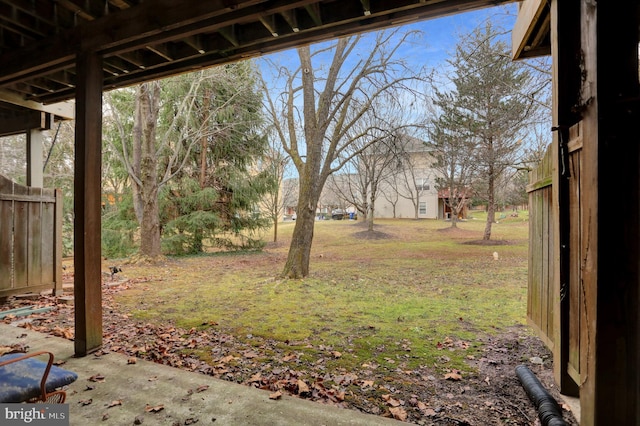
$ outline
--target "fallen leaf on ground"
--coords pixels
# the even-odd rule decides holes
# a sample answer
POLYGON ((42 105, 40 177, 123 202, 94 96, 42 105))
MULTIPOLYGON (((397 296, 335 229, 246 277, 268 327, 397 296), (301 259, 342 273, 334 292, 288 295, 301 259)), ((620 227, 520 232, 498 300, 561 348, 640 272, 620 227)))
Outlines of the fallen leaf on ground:
POLYGON ((298 390, 298 394, 308 393, 309 392, 309 388, 307 384, 302 380, 299 379, 297 382, 298 390))
POLYGON ((396 399, 392 398, 390 394, 385 394, 387 395, 382 395, 382 397, 388 405, 392 406, 393 407, 397 407, 401 405, 400 401, 396 399))
POLYGON ((269 399, 276 400, 280 399, 282 397, 282 393, 281 391, 277 391, 269 395, 269 399))
POLYGON ((297 358, 297 354, 289 354, 285 356, 282 359, 283 362, 287 362, 298 359, 297 358))
POLYGON ((109 405, 108 403, 107 408, 110 408, 116 406, 122 405, 122 401, 120 400, 113 400, 109 405))
POLYGON ((137 360, 138 359, 134 357, 130 357, 127 361, 127 364, 136 364, 137 360))
POLYGON ((80 400, 79 403, 82 406, 90 405, 92 403, 92 399, 87 399, 85 400, 80 400))
POLYGON ((163 410, 164 408, 164 406, 162 404, 154 406, 149 405, 147 404, 145 408, 145 411, 148 412, 158 412, 163 410))
POLYGON ((371 387, 375 386, 374 385, 374 381, 372 380, 363 380, 362 384, 361 385, 362 388, 371 387))
POLYGON ((436 416, 437 413, 433 409, 429 408, 423 410, 424 415, 430 417, 436 416))
POLYGON ((258 382, 261 380, 262 376, 260 372, 258 372, 248 379, 247 383, 251 383, 258 382))
POLYGON ((108 413, 104 413, 102 416, 102 421, 105 421, 109 419, 109 415, 108 413))
POLYGON ((457 372, 453 371, 455 372, 452 372, 445 374, 444 378, 447 380, 458 381, 462 380, 462 376, 457 372))
POLYGON ((104 382, 106 377, 100 374, 96 374, 88 378, 89 381, 96 382, 104 382))
POLYGON ((202 385, 197 388, 196 387, 196 392, 202 392, 208 389, 209 387, 209 385, 202 385))
POLYGON ((389 409, 394 418, 401 421, 405 421, 407 418, 407 413, 403 408, 399 407, 393 407, 389 409))

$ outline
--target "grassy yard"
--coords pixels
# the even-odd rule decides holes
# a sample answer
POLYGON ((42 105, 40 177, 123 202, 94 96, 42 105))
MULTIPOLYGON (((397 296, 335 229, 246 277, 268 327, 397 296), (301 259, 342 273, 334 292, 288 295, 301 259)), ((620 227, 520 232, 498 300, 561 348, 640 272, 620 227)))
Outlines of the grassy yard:
MULTIPOLYGON (((298 281, 277 278, 283 267, 293 226, 292 222, 280 224, 278 244, 270 243, 262 253, 209 255, 168 260, 161 268, 123 264, 124 275, 134 283, 130 288, 117 294, 115 301, 136 319, 154 323, 172 323, 181 328, 214 328, 250 345, 260 346, 268 339, 278 351, 261 350, 259 362, 270 362, 282 353, 293 352, 302 360, 314 360, 322 351, 334 354, 324 360, 328 368, 350 369, 373 363, 386 370, 411 369, 426 365, 442 371, 454 368, 467 371, 471 368, 464 361, 479 352, 479 336, 496 333, 506 327, 525 323, 526 307, 528 225, 526 213, 510 218, 509 213, 493 226, 492 239, 503 243, 492 245, 469 244, 481 239, 485 223, 481 215, 459 224, 458 230, 451 230, 447 222, 428 220, 377 220, 377 238, 364 238, 364 225, 353 221, 317 221, 315 230, 310 277, 298 281)), ((213 357, 208 349, 198 348, 198 355, 205 359, 213 357)))

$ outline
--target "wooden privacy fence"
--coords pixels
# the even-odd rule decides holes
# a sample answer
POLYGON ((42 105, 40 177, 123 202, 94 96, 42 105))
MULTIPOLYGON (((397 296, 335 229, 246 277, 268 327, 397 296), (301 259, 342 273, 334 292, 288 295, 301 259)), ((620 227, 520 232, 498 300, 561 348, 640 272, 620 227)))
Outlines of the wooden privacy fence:
POLYGON ((60 189, 33 188, 18 184, 0 174, 0 298, 23 293, 35 293, 50 289, 55 294, 62 293, 62 195, 60 189))
POLYGON ((554 159, 552 146, 549 146, 545 155, 538 167, 530 172, 528 185, 530 217, 529 228, 528 298, 527 313, 530 324, 549 348, 553 351, 554 341, 554 308, 553 285, 554 263, 556 255, 554 248, 554 231, 553 188, 552 184, 554 159))
POLYGON ((527 312, 530 325, 535 329, 540 337, 554 353, 566 353, 566 360, 560 367, 577 384, 581 384, 584 377, 581 373, 581 358, 587 345, 586 334, 587 327, 582 276, 585 248, 582 240, 583 218, 583 193, 582 124, 578 123, 569 129, 569 140, 564 146, 562 169, 556 172, 566 180, 567 186, 564 205, 568 206, 568 238, 565 249, 568 254, 568 271, 563 272, 566 281, 561 288, 560 278, 553 275, 559 270, 560 254, 556 245, 559 239, 554 237, 554 229, 560 228, 557 216, 559 211, 555 203, 553 181, 554 167, 558 157, 557 152, 550 146, 538 167, 530 173, 528 189, 530 206, 530 236, 529 257, 528 302, 527 312), (566 335, 557 331, 562 327, 567 327, 566 335))

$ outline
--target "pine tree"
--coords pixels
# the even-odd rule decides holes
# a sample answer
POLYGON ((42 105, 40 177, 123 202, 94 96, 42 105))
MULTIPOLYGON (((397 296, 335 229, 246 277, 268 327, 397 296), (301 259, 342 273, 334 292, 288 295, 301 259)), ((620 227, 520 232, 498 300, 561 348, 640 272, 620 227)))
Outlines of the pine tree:
POLYGON ((473 138, 475 147, 474 158, 478 173, 477 179, 482 184, 475 188, 482 188, 484 193, 481 197, 486 200, 488 214, 483 239, 490 240, 492 224, 495 220, 496 202, 496 190, 507 169, 519 161, 521 142, 535 112, 539 106, 531 92, 535 88, 532 83, 532 75, 524 65, 511 60, 508 46, 501 38, 501 33, 488 22, 484 27, 478 28, 457 44, 454 57, 448 61, 453 68, 452 82, 454 86, 451 101, 459 117, 461 129, 469 138, 473 138))

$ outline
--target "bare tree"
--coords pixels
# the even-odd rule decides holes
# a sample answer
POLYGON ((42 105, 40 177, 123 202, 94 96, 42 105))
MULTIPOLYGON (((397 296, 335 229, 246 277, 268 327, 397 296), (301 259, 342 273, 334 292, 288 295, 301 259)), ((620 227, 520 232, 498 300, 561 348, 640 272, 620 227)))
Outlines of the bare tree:
POLYGON ((277 184, 273 191, 269 191, 263 199, 261 203, 261 207, 268 212, 273 224, 273 241, 276 242, 278 237, 278 223, 283 214, 288 202, 293 198, 293 186, 285 184, 285 176, 290 159, 283 149, 277 138, 270 137, 269 142, 269 147, 261 165, 261 169, 267 169, 277 184))
POLYGON ((427 191, 432 191, 432 187, 435 179, 431 166, 433 160, 431 155, 430 150, 425 142, 407 134, 403 134, 401 140, 403 146, 398 167, 398 173, 391 182, 395 187, 399 197, 409 200, 412 204, 414 209, 414 218, 418 220, 421 198, 427 191))
POLYGON ((401 183, 401 177, 399 173, 393 173, 381 182, 382 194, 383 198, 391 205, 392 209, 392 217, 397 219, 397 206, 400 200, 399 190, 401 183))
MULTIPOLYGON (((278 98, 274 99, 266 88, 267 108, 286 152, 290 155, 299 175, 299 195, 297 209, 297 218, 287 260, 282 275, 291 278, 300 278, 308 276, 315 215, 318 201, 327 178, 361 151, 355 150, 347 154, 346 148, 356 140, 370 135, 358 134, 352 130, 366 112, 376 107, 382 95, 406 85, 417 78, 415 72, 410 72, 404 64, 394 58, 400 46, 407 41, 410 33, 399 36, 398 31, 376 33, 375 40, 361 35, 342 39, 330 45, 323 45, 313 52, 308 45, 297 49, 299 65, 295 70, 280 69, 280 75, 284 80, 284 90, 278 98), (314 60, 333 53, 328 69, 314 67, 314 60)), ((373 143, 379 139, 374 136, 368 140, 373 143)))
POLYGON ((27 161, 25 135, 14 135, 0 138, 0 173, 13 180, 24 183, 26 181, 27 161))
POLYGON ((401 142, 403 137, 388 133, 384 135, 380 135, 377 142, 369 144, 365 149, 360 150, 359 145, 367 141, 361 141, 353 144, 351 148, 361 151, 346 166, 347 170, 354 170, 347 174, 346 184, 342 188, 337 186, 342 197, 349 203, 355 206, 358 211, 366 218, 368 231, 373 232, 376 200, 381 194, 384 181, 398 172, 398 167, 404 146, 401 142))

